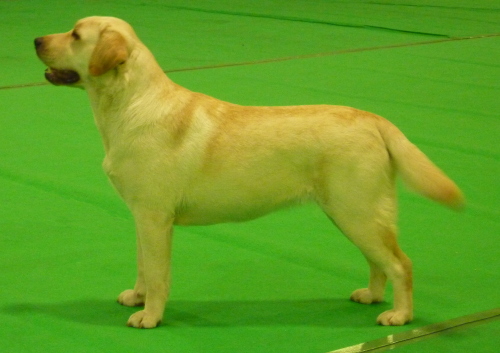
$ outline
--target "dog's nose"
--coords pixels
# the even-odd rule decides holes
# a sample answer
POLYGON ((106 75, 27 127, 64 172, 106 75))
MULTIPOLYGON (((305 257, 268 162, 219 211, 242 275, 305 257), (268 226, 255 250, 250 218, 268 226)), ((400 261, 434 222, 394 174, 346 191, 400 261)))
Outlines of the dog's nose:
POLYGON ((43 38, 41 37, 39 37, 34 40, 35 48, 39 48, 43 43, 43 38))

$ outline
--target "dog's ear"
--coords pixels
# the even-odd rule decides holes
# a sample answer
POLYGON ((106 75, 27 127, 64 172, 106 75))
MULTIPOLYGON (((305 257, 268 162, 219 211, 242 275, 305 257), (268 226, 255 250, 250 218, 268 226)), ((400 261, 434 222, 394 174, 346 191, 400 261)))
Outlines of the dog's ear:
POLYGON ((99 76, 115 68, 119 65, 125 62, 128 58, 128 52, 126 40, 121 34, 115 31, 106 30, 101 33, 100 38, 91 56, 89 67, 89 71, 92 76, 99 76))

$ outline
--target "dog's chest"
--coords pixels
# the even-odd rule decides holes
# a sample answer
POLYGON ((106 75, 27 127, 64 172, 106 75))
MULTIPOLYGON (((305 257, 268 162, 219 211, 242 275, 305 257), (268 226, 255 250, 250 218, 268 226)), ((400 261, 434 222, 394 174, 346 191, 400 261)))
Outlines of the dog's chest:
POLYGON ((113 162, 113 159, 107 154, 103 161, 102 166, 105 173, 112 184, 123 197, 122 191, 124 186, 123 173, 120 168, 119 164, 113 162))
POLYGON ((144 160, 135 156, 133 152, 128 155, 125 153, 115 153, 111 150, 105 157, 102 164, 103 169, 112 184, 121 196, 126 199, 132 196, 131 193, 140 193, 146 181, 144 180, 147 176, 146 172, 148 168, 144 165, 144 160))
POLYGON ((146 189, 151 188, 151 182, 148 183, 145 179, 146 177, 142 170, 144 170, 143 166, 136 164, 134 159, 113 158, 112 156, 107 155, 102 163, 103 169, 114 188, 127 204, 129 204, 138 198, 138 196, 142 194, 144 196, 151 193, 146 189))

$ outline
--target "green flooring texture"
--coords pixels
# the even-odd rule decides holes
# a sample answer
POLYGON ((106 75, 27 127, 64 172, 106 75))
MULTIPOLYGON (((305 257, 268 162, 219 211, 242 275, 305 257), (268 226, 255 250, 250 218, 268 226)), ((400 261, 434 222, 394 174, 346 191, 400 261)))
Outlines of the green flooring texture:
POLYGON ((351 352, 373 351, 373 342, 394 342, 394 337, 405 337, 406 344, 378 346, 378 352, 390 348, 400 352, 497 352, 499 342, 498 308, 500 303, 499 252, 500 218, 500 1, 430 0, 329 1, 324 0, 96 1, 0 1, 0 352, 135 352, 210 353, 249 352, 326 353, 351 347, 351 352), (85 91, 44 84, 44 66, 35 55, 33 38, 70 29, 77 19, 91 15, 117 16, 129 22, 172 80, 191 89, 239 104, 254 105, 336 104, 352 106, 377 113, 392 121, 464 190, 468 207, 458 214, 400 188, 400 245, 414 262, 415 321, 403 327, 376 326, 376 316, 393 305, 390 291, 379 305, 365 306, 348 301, 351 291, 366 285, 369 271, 360 252, 337 231, 317 207, 310 205, 284 210, 248 223, 175 228, 172 290, 163 325, 151 331, 126 328, 126 319, 137 309, 122 307, 115 302, 117 294, 133 285, 135 278, 135 240, 133 220, 101 170, 103 151, 85 91), (447 329, 443 323, 470 316, 475 323, 447 329), (441 327, 440 332, 416 338, 424 327, 441 327), (476 314, 490 312, 489 320, 474 320, 476 314))

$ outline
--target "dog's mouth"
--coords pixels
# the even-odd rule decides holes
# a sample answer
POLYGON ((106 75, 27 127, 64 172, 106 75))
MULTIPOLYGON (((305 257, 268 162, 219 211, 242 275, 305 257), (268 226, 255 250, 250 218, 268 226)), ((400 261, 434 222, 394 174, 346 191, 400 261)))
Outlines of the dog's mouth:
POLYGON ((76 71, 70 70, 62 70, 51 68, 47 68, 45 72, 45 78, 51 83, 55 85, 70 85, 76 83, 80 80, 80 76, 76 71))

